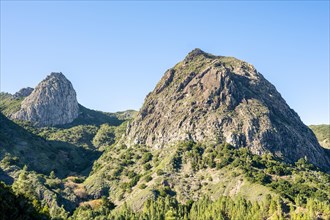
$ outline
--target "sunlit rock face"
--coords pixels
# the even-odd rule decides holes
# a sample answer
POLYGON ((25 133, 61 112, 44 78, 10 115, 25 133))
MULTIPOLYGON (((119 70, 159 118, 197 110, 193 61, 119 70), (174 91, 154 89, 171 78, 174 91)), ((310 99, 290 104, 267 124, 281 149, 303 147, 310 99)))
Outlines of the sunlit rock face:
POLYGON ((34 126, 48 126, 61 125, 66 124, 71 122, 78 117, 79 109, 75 91, 70 81, 61 73, 55 73, 53 72, 37 85, 35 89, 22 101, 21 107, 19 111, 11 115, 10 118, 18 120, 22 120, 31 122, 34 126))
POLYGON ((328 156, 318 143, 314 134, 300 119, 297 113, 289 107, 276 88, 261 75, 252 65, 232 57, 215 56, 204 52, 198 48, 188 54, 186 58, 167 71, 151 93, 147 96, 143 105, 134 121, 127 128, 126 145, 142 144, 158 148, 168 147, 177 142, 185 140, 214 144, 223 142, 227 142, 236 147, 247 147, 255 154, 261 154, 270 153, 288 162, 293 162, 304 156, 311 162, 321 167, 329 167, 330 161, 328 156))

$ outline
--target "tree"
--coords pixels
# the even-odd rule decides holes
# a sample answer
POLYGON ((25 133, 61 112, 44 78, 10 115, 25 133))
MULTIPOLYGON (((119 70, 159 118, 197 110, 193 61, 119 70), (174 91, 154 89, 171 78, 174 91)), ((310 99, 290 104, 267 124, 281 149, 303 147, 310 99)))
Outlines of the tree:
POLYGON ((54 171, 51 171, 49 176, 51 179, 55 179, 56 178, 55 173, 54 171))
POLYGON ((165 215, 165 220, 175 220, 176 218, 176 217, 172 209, 171 209, 167 211, 165 215))
POLYGON ((148 171, 153 167, 149 164, 151 163, 146 163, 146 165, 145 163, 143 167, 145 171, 148 171))
POLYGON ((12 186, 15 193, 17 194, 21 194, 32 200, 33 198, 34 200, 34 192, 32 188, 31 184, 29 184, 28 176, 27 167, 25 164, 19 175, 17 180, 16 180, 12 186))
POLYGON ((145 163, 150 162, 148 161, 152 160, 152 154, 149 152, 148 152, 144 154, 142 158, 142 162, 145 163))
POLYGON ((69 215, 69 213, 64 209, 63 204, 60 208, 58 205, 56 200, 56 196, 53 196, 51 205, 49 209, 50 217, 51 215, 52 219, 56 219, 60 220, 63 219, 67 219, 69 215))

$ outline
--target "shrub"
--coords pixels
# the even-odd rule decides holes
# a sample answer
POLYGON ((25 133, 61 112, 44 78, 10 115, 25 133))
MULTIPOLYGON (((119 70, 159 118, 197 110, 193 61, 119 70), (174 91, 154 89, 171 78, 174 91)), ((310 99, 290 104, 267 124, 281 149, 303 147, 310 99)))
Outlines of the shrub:
POLYGON ((164 171, 162 169, 158 169, 160 170, 156 170, 158 171, 156 172, 158 176, 160 176, 164 174, 164 171))
POLYGON ((6 166, 18 164, 19 160, 18 157, 12 157, 11 155, 7 154, 6 155, 2 160, 1 162, 3 162, 6 166))
POLYGON ((61 185, 61 180, 59 179, 47 179, 46 181, 46 185, 52 189, 55 189, 60 187, 61 185))
POLYGON ((174 196, 176 193, 174 191, 173 192, 169 186, 165 186, 159 189, 159 195, 162 197, 166 197, 167 195, 174 196))
POLYGON ((130 188, 135 186, 138 182, 140 178, 139 174, 138 176, 137 174, 136 177, 135 175, 129 183, 128 184, 129 189, 130 188))
POLYGON ((115 177, 119 177, 122 171, 123 171, 123 167, 117 167, 117 168, 113 170, 113 174, 115 177))
POLYGON ((144 154, 143 153, 142 162, 145 163, 149 162, 152 158, 152 154, 149 152, 148 152, 144 154))
POLYGON ((134 171, 128 171, 128 175, 127 176, 131 179, 137 175, 134 171))
POLYGON ((144 178, 146 182, 148 182, 152 180, 153 179, 150 175, 146 175, 148 176, 144 176, 146 177, 144 178))
POLYGON ((147 171, 151 169, 153 167, 149 164, 151 163, 146 163, 146 165, 145 163, 143 167, 145 171, 147 171))

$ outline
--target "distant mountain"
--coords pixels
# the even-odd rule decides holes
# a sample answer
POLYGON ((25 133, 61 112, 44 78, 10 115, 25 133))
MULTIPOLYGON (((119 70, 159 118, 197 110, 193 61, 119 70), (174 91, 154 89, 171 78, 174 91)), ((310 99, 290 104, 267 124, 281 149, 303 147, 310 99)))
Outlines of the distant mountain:
POLYGON ((32 93, 34 89, 30 87, 25 87, 27 88, 23 88, 19 90, 19 91, 15 93, 13 97, 18 99, 20 98, 24 98, 28 96, 32 93))
POLYGON ((325 148, 330 149, 330 125, 323 124, 321 125, 311 125, 309 126, 315 134, 321 146, 325 148))
POLYGON ((54 170, 59 177, 64 177, 70 174, 84 175, 87 174, 94 160, 97 159, 104 147, 114 143, 115 131, 115 127, 120 125, 125 121, 130 119, 136 112, 132 110, 115 113, 108 113, 92 110, 78 104, 76 98, 76 94, 71 83, 66 78, 62 73, 51 73, 46 79, 39 83, 35 89, 29 88, 22 89, 13 95, 6 93, 0 93, 0 159, 5 159, 22 168, 24 165, 28 165, 29 168, 39 173, 48 174, 54 170), (103 137, 104 133, 114 136, 111 138, 102 138, 106 143, 99 143, 99 140, 93 141, 94 137, 103 137), (101 125, 108 127, 99 131, 101 125), (14 118, 15 122, 9 119, 14 118))
POLYGON ((66 124, 71 122, 78 117, 79 112, 79 108, 76 96, 76 93, 70 81, 61 73, 57 73, 53 72, 44 80, 38 84, 34 90, 22 101, 20 109, 16 112, 10 115, 10 118, 18 120, 22 120, 31 122, 34 126, 48 126, 61 125, 66 124))
POLYGON ((169 147, 177 142, 190 140, 196 142, 213 144, 226 142, 237 148, 247 147, 255 154, 259 155, 269 153, 288 162, 294 162, 301 158, 306 157, 309 161, 318 166, 326 169, 330 169, 330 158, 320 146, 314 134, 300 119, 297 113, 289 107, 276 88, 261 75, 252 65, 232 57, 215 56, 204 52, 198 48, 188 54, 185 59, 167 71, 155 88, 147 97, 135 120, 129 126, 127 133, 127 145, 142 144, 157 148, 169 147))
POLYGON ((13 95, 2 92, 0 94, 0 111, 9 118, 20 121, 24 121, 35 127, 45 127, 49 126, 66 127, 66 128, 78 125, 100 125, 106 123, 116 126, 120 125, 123 121, 133 118, 137 111, 130 110, 113 113, 107 113, 86 108, 78 103, 76 97, 76 93, 70 81, 61 73, 53 72, 37 85, 35 89, 29 87, 21 89, 13 95))

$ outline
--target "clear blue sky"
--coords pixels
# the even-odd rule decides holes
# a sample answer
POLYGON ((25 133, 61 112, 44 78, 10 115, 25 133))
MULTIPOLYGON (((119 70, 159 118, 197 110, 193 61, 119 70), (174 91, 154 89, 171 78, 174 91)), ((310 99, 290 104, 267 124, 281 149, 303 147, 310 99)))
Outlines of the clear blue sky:
POLYGON ((129 109, 139 109, 147 93, 151 91, 166 70, 184 58, 187 53, 197 47, 207 52, 218 55, 233 56, 251 63, 274 85, 290 105, 301 117, 306 124, 329 123, 329 1, 309 2, 304 1, 242 2, 211 1, 205 2, 170 1, 166 2, 141 2, 73 1, 67 2, 59 1, 1 1, 1 90, 13 93, 25 86, 33 87, 52 71, 62 71, 73 84, 78 96, 78 101, 85 106, 94 109, 111 112, 129 109))

